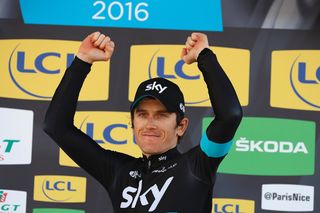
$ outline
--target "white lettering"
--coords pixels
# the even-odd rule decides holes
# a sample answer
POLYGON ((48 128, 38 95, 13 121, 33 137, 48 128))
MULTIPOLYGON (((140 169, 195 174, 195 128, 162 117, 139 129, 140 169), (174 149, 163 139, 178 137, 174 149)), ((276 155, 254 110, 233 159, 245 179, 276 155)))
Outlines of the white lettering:
POLYGON ((307 148, 306 148, 304 143, 302 142, 298 142, 293 152, 294 153, 302 152, 306 154, 308 154, 308 152, 307 148))
POLYGON ((129 186, 127 187, 123 190, 122 197, 123 195, 123 198, 128 202, 121 202, 120 207, 121 208, 125 208, 129 207, 133 199, 131 195, 127 193, 129 193, 129 192, 133 193, 137 191, 137 189, 133 187, 129 186))
POLYGON ((149 202, 147 196, 148 193, 151 192, 154 198, 154 200, 151 205, 148 211, 149 212, 150 212, 154 211, 157 207, 163 196, 168 188, 174 177, 169 177, 166 181, 160 190, 159 191, 159 187, 155 184, 149 188, 143 193, 141 195, 142 184, 142 180, 139 181, 138 188, 136 188, 129 186, 124 189, 122 194, 123 198, 127 201, 121 202, 120 207, 121 208, 128 208, 132 203, 131 208, 135 208, 138 200, 140 200, 141 204, 144 206, 149 205, 149 202), (136 195, 135 196, 128 193, 136 193, 136 195), (133 196, 135 197, 133 200, 133 196))
POLYGON ((265 141, 264 146, 265 153, 266 152, 274 153, 277 152, 279 147, 277 142, 275 141, 265 141))
POLYGON ((160 84, 156 84, 156 81, 154 81, 153 84, 148 84, 146 87, 145 91, 154 90, 158 91, 160 95, 167 87, 166 86, 164 87, 160 84))
POLYGON ((146 192, 141 195, 140 200, 143 206, 145 201, 147 204, 148 202, 146 196, 147 193, 151 190, 153 195, 155 199, 150 208, 149 207, 149 212, 151 212, 155 210, 161 199, 165 192, 169 186, 173 178, 174 177, 171 177, 167 179, 167 180, 161 189, 160 191, 158 187, 156 184, 149 188, 146 192))
POLYGON ((280 149, 279 151, 283 153, 291 153, 293 150, 293 144, 291 142, 283 141, 284 142, 280 143, 280 149))
POLYGON ((136 195, 132 204, 132 208, 135 208, 137 201, 141 192, 142 186, 142 180, 140 180, 139 183, 138 187, 138 191, 136 195))
POLYGON ((253 151, 251 152, 255 151, 255 149, 259 152, 263 152, 263 149, 259 146, 264 142, 262 141, 257 141, 259 142, 251 141, 250 144, 250 151, 253 151))
POLYGON ((304 142, 299 142, 295 144, 295 143, 288 141, 265 141, 261 140, 259 141, 249 140, 244 137, 240 137, 240 139, 236 141, 236 151, 245 152, 249 152, 247 151, 254 152, 259 152, 278 153, 276 152, 283 153, 301 153, 308 154, 308 151, 306 147, 304 142))
POLYGON ((249 144, 248 146, 249 141, 245 139, 247 138, 244 137, 240 137, 240 140, 237 140, 236 143, 236 151, 242 151, 244 152, 249 151, 249 144))

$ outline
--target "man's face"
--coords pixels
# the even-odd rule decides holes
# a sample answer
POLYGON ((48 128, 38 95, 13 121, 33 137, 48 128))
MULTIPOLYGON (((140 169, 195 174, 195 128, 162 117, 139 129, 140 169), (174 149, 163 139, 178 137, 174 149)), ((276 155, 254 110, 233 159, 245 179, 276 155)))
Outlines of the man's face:
POLYGON ((164 105, 160 101, 156 99, 144 98, 134 110, 133 117, 133 132, 135 136, 136 142, 142 151, 146 156, 163 153, 172 148, 176 146, 178 141, 178 136, 182 136, 187 127, 188 121, 185 117, 181 122, 182 124, 177 126, 176 121, 176 114, 168 112, 164 105))

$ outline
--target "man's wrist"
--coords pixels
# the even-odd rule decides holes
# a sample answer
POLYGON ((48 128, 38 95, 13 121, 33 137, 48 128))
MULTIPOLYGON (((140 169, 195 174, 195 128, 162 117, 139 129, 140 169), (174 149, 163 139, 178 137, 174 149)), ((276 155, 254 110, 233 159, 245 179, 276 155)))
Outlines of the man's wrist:
POLYGON ((212 52, 210 48, 209 50, 209 47, 206 47, 202 49, 199 53, 197 57, 197 62, 200 58, 200 57, 205 55, 209 52, 212 52))
POLYGON ((76 56, 78 56, 76 57, 83 61, 87 63, 91 64, 94 62, 86 56, 87 55, 80 52, 78 52, 76 56))

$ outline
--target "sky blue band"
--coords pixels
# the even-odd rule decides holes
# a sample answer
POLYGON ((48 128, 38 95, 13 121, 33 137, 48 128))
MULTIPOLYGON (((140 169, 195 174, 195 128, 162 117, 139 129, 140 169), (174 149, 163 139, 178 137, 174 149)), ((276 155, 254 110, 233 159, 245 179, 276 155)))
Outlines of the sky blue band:
POLYGON ((207 133, 204 133, 201 139, 200 144, 201 150, 209 157, 215 157, 215 158, 224 156, 225 155, 228 153, 232 145, 232 140, 228 142, 224 143, 216 143, 212 141, 209 140, 206 134, 207 133))

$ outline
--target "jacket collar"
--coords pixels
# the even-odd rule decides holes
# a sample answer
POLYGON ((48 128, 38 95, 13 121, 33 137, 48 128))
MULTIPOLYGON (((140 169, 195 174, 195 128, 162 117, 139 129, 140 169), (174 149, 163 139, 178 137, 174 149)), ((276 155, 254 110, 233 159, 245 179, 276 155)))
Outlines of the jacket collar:
POLYGON ((155 168, 159 165, 161 165, 165 163, 165 162, 175 158, 176 157, 180 155, 180 153, 177 148, 178 147, 175 147, 163 153, 154 155, 148 157, 144 155, 142 159, 145 164, 147 169, 155 168))

